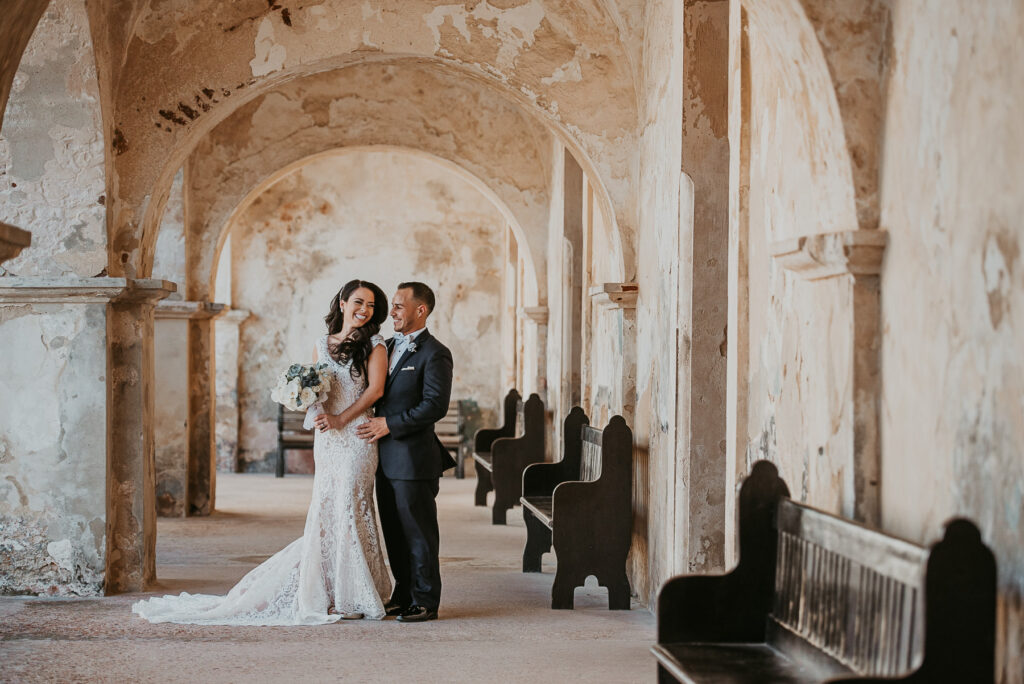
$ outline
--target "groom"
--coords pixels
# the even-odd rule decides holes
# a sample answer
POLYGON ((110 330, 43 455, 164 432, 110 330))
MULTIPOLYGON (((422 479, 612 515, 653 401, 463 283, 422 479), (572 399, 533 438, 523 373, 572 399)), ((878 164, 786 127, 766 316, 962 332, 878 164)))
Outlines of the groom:
POLYGON ((438 492, 441 472, 457 465, 434 433, 434 424, 447 414, 454 370, 451 352, 425 329, 426 321, 435 304, 434 292, 421 282, 400 283, 390 310, 396 335, 387 342, 389 357, 389 371, 383 396, 375 406, 376 417, 358 426, 359 437, 379 444, 379 464, 376 477, 378 507, 384 539, 395 584, 391 598, 385 606, 387 616, 397 615, 400 622, 422 622, 437 619, 441 588, 439 565, 439 534, 435 498, 438 492))

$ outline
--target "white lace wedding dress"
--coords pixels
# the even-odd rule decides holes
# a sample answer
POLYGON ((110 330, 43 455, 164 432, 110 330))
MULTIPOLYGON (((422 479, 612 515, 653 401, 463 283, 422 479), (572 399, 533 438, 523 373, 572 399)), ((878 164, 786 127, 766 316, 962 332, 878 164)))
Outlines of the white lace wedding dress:
MULTIPOLYGON (((340 616, 327 614, 332 605, 339 612, 359 612, 371 619, 384 618, 383 602, 391 593, 391 578, 384 562, 375 515, 373 489, 378 460, 377 447, 356 437, 355 427, 373 415, 371 410, 342 429, 316 433, 314 445, 315 473, 312 497, 303 535, 244 576, 225 596, 199 594, 157 597, 135 603, 131 610, 151 622, 232 625, 311 625, 335 622, 340 616)), ((325 410, 337 415, 358 398, 363 390, 363 380, 352 380, 348 365, 339 365, 328 355, 326 335, 317 342, 318 358, 328 364, 332 382, 325 410)), ((383 344, 383 337, 373 336, 374 345, 383 344)))

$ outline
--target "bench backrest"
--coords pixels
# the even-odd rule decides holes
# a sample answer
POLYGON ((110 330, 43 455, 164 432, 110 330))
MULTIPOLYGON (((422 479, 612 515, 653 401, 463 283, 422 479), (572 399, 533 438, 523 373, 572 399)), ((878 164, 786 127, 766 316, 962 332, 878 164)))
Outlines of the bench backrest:
POLYGON ((792 632, 858 673, 875 676, 894 676, 912 669, 920 663, 923 653, 923 590, 928 551, 922 547, 805 506, 784 498, 779 504, 777 516, 778 544, 775 578, 775 595, 769 630, 778 623, 782 632, 792 632))
POLYGON ((300 432, 305 431, 303 424, 305 417, 305 411, 293 411, 279 404, 279 431, 284 432, 292 431, 293 432, 300 432))
POLYGON ((516 425, 522 421, 516 419, 521 417, 521 408, 522 402, 521 396, 516 389, 511 389, 504 398, 503 403, 503 423, 500 431, 507 436, 511 436, 515 435, 516 429, 516 425))
POLYGON ((435 424, 435 433, 439 435, 460 435, 463 425, 463 418, 460 410, 461 404, 459 400, 450 401, 448 414, 435 424))

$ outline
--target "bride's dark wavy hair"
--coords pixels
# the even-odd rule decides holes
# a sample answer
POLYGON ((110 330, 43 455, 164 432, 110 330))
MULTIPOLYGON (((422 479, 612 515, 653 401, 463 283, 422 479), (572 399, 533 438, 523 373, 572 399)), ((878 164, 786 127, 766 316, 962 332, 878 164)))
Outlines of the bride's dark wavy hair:
POLYGON ((334 360, 341 364, 347 363, 351 360, 350 374, 353 379, 366 378, 368 370, 368 360, 373 349, 372 337, 379 333, 381 325, 387 318, 388 307, 387 296, 375 283, 356 279, 349 281, 332 299, 328 315, 324 318, 329 335, 336 335, 342 331, 344 323, 344 313, 340 303, 348 301, 354 291, 360 288, 365 288, 371 291, 374 297, 374 308, 370 319, 363 325, 354 329, 346 339, 339 343, 332 342, 328 343, 328 352, 334 360))

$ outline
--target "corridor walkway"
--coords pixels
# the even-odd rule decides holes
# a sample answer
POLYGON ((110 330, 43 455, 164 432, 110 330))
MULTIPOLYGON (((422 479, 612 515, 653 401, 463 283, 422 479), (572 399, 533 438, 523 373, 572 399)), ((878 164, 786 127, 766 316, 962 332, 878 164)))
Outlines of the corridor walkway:
MULTIPOLYGON (((647 650, 654 639, 654 616, 645 609, 609 612, 605 590, 595 586, 577 590, 575 611, 553 611, 548 607, 553 566, 547 556, 543 575, 525 575, 519 570, 525 530, 517 508, 505 528, 490 526, 490 510, 471 506, 474 480, 443 479, 439 500, 444 591, 440 621, 417 625, 364 621, 317 627, 275 628, 239 628, 149 624, 130 614, 129 605, 139 595, 77 600, 43 600, 36 598, 0 598, 0 681, 124 682, 145 681, 235 682, 239 681, 500 682, 631 682, 653 680, 655 666, 647 650)), ((160 521, 158 544, 159 593, 224 592, 248 570, 301 534, 312 482, 310 476, 218 475, 218 511, 213 517, 160 521)))

